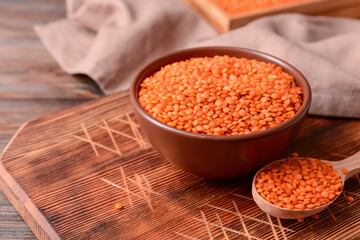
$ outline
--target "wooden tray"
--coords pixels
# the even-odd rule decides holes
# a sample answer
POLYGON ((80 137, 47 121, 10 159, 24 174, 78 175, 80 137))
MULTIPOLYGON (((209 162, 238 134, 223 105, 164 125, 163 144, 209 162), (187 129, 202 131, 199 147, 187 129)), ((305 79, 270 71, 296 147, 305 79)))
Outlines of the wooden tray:
MULTIPOLYGON (((26 123, 22 126, 9 144, 1 157, 0 174, 0 186, 10 201, 39 239, 284 239, 353 239, 360 236, 360 178, 348 179, 344 194, 329 208, 320 214, 320 220, 307 219, 301 223, 296 220, 285 220, 272 217, 261 211, 252 200, 250 188, 252 176, 232 180, 220 181, 205 180, 182 171, 163 160, 145 139, 134 118, 127 93, 120 93, 86 103, 70 109, 57 112, 26 123), (123 210, 117 210, 113 207, 117 202, 124 205, 123 210), (347 194, 353 196, 356 200, 350 204, 346 198, 347 194)), ((317 131, 315 122, 307 121, 296 143, 288 151, 303 145, 302 149, 310 154, 316 152, 323 154, 329 149, 329 145, 320 148, 310 140, 317 141, 323 138, 309 137, 310 132, 317 131)), ((352 128, 354 141, 346 141, 352 134, 344 134, 341 150, 357 152, 359 123, 352 128)), ((334 124, 332 128, 341 133, 341 126, 334 124)))
POLYGON ((231 16, 224 10, 211 0, 190 0, 193 2, 193 6, 210 22, 219 33, 223 33, 236 28, 243 26, 251 21, 261 17, 275 14, 292 12, 293 13, 300 13, 312 15, 334 16, 349 17, 356 18, 360 17, 360 0, 311 0, 308 2, 298 3, 294 3, 262 10, 231 16))

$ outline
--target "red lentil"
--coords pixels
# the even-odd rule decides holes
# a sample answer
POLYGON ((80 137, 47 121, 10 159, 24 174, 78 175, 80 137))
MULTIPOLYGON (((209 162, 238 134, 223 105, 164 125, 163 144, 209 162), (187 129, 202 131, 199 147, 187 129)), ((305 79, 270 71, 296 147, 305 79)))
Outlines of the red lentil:
POLYGON ((118 204, 115 204, 115 209, 120 210, 121 210, 125 207, 120 203, 116 203, 118 204))
POLYGON ((250 12, 263 9, 285 5, 291 3, 304 2, 311 1, 309 0, 259 0, 253 1, 255 0, 211 0, 214 2, 228 13, 231 15, 235 15, 243 13, 250 12))
POLYGON ((303 222, 304 220, 304 218, 300 218, 296 220, 298 220, 298 222, 303 222))
POLYGON ((242 135, 265 130, 278 125, 288 120, 300 109, 302 102, 301 96, 302 92, 301 88, 296 86, 293 77, 272 63, 267 63, 255 60, 224 56, 194 58, 166 65, 157 72, 143 81, 139 93, 139 102, 146 111, 156 119, 170 126, 190 132, 211 135, 242 135))
POLYGON ((310 209, 324 205, 332 201, 336 196, 340 194, 343 186, 340 176, 333 168, 330 162, 325 163, 318 159, 298 158, 290 157, 284 160, 276 162, 263 171, 258 174, 256 181, 256 186, 257 190, 262 197, 275 205, 289 209, 297 209, 301 210, 306 209, 310 209))
POLYGON ((343 169, 341 170, 343 174, 348 174, 350 172, 346 169, 343 169))
POLYGON ((354 198, 350 196, 347 198, 349 202, 353 202, 354 200, 354 198))

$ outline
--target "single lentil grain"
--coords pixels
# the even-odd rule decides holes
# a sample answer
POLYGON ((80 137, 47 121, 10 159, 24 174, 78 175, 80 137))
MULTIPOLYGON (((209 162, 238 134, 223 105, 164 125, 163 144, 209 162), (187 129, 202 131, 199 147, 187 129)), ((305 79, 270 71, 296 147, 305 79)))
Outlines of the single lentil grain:
POLYGON ((343 174, 348 174, 350 172, 346 169, 343 169, 341 170, 343 174))
POLYGON ((125 207, 120 203, 116 203, 118 204, 115 204, 115 209, 120 210, 121 210, 125 207))
POLYGON ((353 202, 354 200, 354 198, 350 196, 347 198, 349 202, 353 202))
POLYGON ((298 220, 298 222, 303 222, 304 220, 304 218, 300 218, 296 220, 298 220))
POLYGON ((146 111, 156 119, 170 126, 190 132, 211 135, 240 135, 252 133, 272 128, 288 120, 300 109, 302 102, 302 89, 296 86, 293 77, 274 64, 243 58, 230 57, 226 56, 204 57, 194 58, 166 65, 142 82, 139 94, 139 102, 146 111))
POLYGON ((258 174, 255 187, 261 196, 265 199, 277 206, 289 209, 300 209, 298 210, 311 209, 324 205, 332 201, 336 196, 340 194, 343 186, 340 176, 333 168, 331 162, 322 162, 322 160, 297 157, 288 157, 287 159, 276 162, 258 174))

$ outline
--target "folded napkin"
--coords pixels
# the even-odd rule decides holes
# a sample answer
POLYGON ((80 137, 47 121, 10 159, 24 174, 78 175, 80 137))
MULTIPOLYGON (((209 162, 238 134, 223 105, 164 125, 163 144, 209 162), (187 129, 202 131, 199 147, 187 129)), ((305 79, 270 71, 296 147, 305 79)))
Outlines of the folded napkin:
POLYGON ((105 94, 109 94, 128 89, 131 81, 142 66, 155 58, 171 51, 180 49, 192 42, 197 42, 215 36, 216 32, 210 25, 184 3, 177 0, 67 0, 67 18, 41 26, 36 26, 35 29, 43 43, 63 69, 68 73, 72 74, 81 73, 89 76, 96 81, 105 94))
POLYGON ((71 74, 82 73, 88 75, 97 82, 106 95, 128 89, 130 83, 136 74, 145 64, 158 57, 172 51, 190 47, 215 45, 245 47, 265 52, 286 60, 300 70, 308 80, 311 86, 313 94, 313 99, 310 113, 323 116, 360 117, 360 20, 324 17, 313 17, 296 14, 286 14, 267 17, 254 21, 243 27, 219 36, 215 31, 202 17, 181 1, 175 0, 67 0, 67 18, 43 25, 36 26, 35 30, 46 47, 64 70, 71 74))

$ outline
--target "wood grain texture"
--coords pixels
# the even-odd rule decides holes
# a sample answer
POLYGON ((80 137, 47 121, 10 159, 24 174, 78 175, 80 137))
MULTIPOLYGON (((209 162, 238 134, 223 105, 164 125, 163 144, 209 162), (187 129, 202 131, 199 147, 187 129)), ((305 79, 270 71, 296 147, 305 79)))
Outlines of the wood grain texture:
MULTIPOLYGON (((24 122, 58 110, 74 106, 102 95, 101 91, 92 80, 83 76, 70 76, 63 72, 43 46, 33 30, 34 24, 41 24, 65 17, 64 0, 34 0, 30 1, 24 0, 0 0, 0 7, 0 154, 16 131, 24 122)), ((3 194, 0 191, 0 239, 36 239, 33 234, 3 194)))
MULTIPOLYGON (((45 23, 65 17, 64 0, 0 0, 0 151, 1 153, 16 131, 23 123, 54 111, 71 107, 102 95, 98 87, 88 78, 81 76, 69 76, 63 72, 41 44, 32 28, 34 24, 45 23)), ((163 222, 158 223, 170 230, 179 227, 171 236, 180 239, 202 238, 209 239, 209 232, 214 239, 225 238, 222 229, 232 227, 241 234, 224 229, 230 239, 246 239, 250 234, 266 238, 274 238, 273 229, 279 239, 292 238, 324 234, 322 229, 329 224, 336 223, 336 228, 342 228, 337 232, 326 233, 332 235, 331 239, 358 239, 358 225, 354 225, 357 220, 358 195, 353 195, 356 200, 351 206, 343 199, 346 209, 355 209, 353 214, 342 213, 340 206, 334 206, 330 211, 322 213, 319 222, 308 221, 302 224, 293 221, 289 222, 281 220, 280 225, 277 219, 271 218, 271 224, 268 217, 257 210, 252 209, 253 204, 247 196, 240 196, 242 186, 246 188, 248 179, 240 179, 233 182, 234 188, 240 186, 239 192, 232 193, 229 187, 224 189, 230 196, 224 197, 208 195, 207 190, 220 188, 228 182, 218 182, 206 181, 193 177, 189 189, 202 190, 206 193, 188 193, 187 189, 178 192, 173 190, 180 184, 181 180, 171 180, 166 189, 173 192, 171 198, 179 198, 182 202, 191 203, 190 199, 199 199, 200 209, 190 210, 196 204, 190 204, 186 211, 193 214, 194 218, 184 218, 180 224, 172 221, 169 225, 163 222), (230 212, 218 209, 219 206, 236 213, 231 219, 225 216, 230 212), (226 199, 234 200, 238 205, 239 213, 231 201, 223 205, 226 199), (203 196, 212 201, 211 206, 204 203, 203 196), (267 230, 261 234, 255 230, 259 228, 267 230), (292 230, 301 229, 308 228, 296 234, 292 230), (313 231, 307 234, 307 230, 313 231)), ((359 150, 359 121, 346 119, 312 118, 307 119, 302 131, 294 144, 289 147, 286 154, 297 150, 303 155, 338 160, 359 150)), ((105 191, 110 191, 114 196, 91 195, 87 206, 99 208, 95 200, 105 198, 104 207, 106 211, 102 216, 111 210, 110 218, 104 224, 93 227, 93 231, 99 231, 111 224, 117 228, 113 233, 118 232, 120 227, 124 232, 129 228, 151 229, 154 225, 148 222, 136 221, 159 216, 171 210, 176 217, 181 211, 174 201, 153 213, 146 212, 123 216, 123 212, 113 212, 113 203, 120 201, 125 204, 124 212, 129 209, 130 203, 128 195, 114 187, 105 183, 105 191), (118 225, 121 220, 127 221, 122 225, 118 225)), ((0 194, 0 239, 35 239, 35 237, 1 191, 0 194)), ((61 196, 65 199, 74 199, 72 212, 86 211, 84 207, 75 204, 84 197, 92 177, 85 168, 78 169, 89 177, 79 180, 78 188, 63 186, 68 195, 61 196)), ((47 221, 58 224, 66 217, 62 213, 62 208, 68 206, 68 202, 64 201, 56 195, 56 191, 50 195, 41 195, 43 190, 38 186, 36 200, 49 199, 54 201, 51 205, 44 201, 38 209, 42 212, 48 212, 54 205, 59 204, 59 213, 55 214, 47 221)), ((144 159, 155 159, 153 165, 163 162, 154 151, 146 150, 143 158, 138 158, 132 169, 136 169, 144 159)), ((114 166, 113 174, 108 173, 104 177, 122 186, 121 170, 114 166)), ((133 195, 133 206, 147 206, 146 199, 133 195)), ((137 178, 124 167, 124 173, 135 182, 137 178)), ((136 190, 136 184, 127 179, 129 189, 136 190)), ((150 202, 155 210, 164 200, 150 202)), ((83 233, 80 238, 91 239, 91 231, 83 233)), ((94 215, 79 231, 90 227, 90 223, 96 215, 94 215)), ((349 194, 357 194, 357 189, 348 188, 349 194)), ((15 205, 18 199, 12 197, 9 191, 8 196, 15 205)), ((112 238, 124 238, 129 235, 111 235, 112 238)), ((37 182, 46 181, 46 175, 41 175, 37 182)), ((41 131, 36 131, 31 138, 42 135, 41 131)), ((21 167, 28 171, 28 164, 20 163, 21 167)), ((163 170, 160 180, 168 177, 163 170)), ((103 181, 95 182, 104 189, 103 181)), ((355 187, 357 179, 349 179, 355 187)), ((99 153, 108 151, 100 148, 99 153)), ((77 126, 79 133, 81 133, 81 126, 77 126)), ((64 231, 71 231, 71 226, 64 231)), ((112 146, 111 139, 107 142, 112 146)), ((72 224, 74 219, 67 221, 72 224)), ((94 234, 94 239, 100 236, 94 234)), ((180 170, 178 175, 183 176, 180 170)), ((151 180, 146 174, 147 180, 151 180)))
MULTIPOLYGON (((16 196, 8 198, 13 204, 39 239, 68 239, 177 239, 181 237, 185 239, 276 239, 331 239, 334 234, 343 239, 347 238, 350 226, 358 233, 352 236, 360 236, 360 222, 355 220, 360 216, 360 183, 356 177, 347 182, 344 193, 330 208, 320 214, 320 220, 308 220, 302 223, 292 220, 277 219, 262 212, 256 205, 251 197, 251 185, 252 175, 237 179, 218 181, 205 180, 182 171, 162 159, 159 155, 147 142, 134 117, 127 92, 109 96, 82 104, 73 108, 60 111, 28 122, 8 146, 1 159, 3 167, 1 174, 4 184, 0 185, 5 193, 11 192, 16 196), (355 202, 349 203, 346 198, 347 194, 355 197, 355 202), (115 209, 116 202, 124 205, 124 209, 120 211, 115 209), (333 226, 328 226, 329 220, 333 226)), ((299 151, 304 156, 318 156, 324 159, 335 160, 341 159, 359 150, 360 121, 351 120, 309 118, 294 144, 287 151, 299 151)))
POLYGON ((220 34, 242 26, 254 20, 265 16, 283 13, 301 13, 311 15, 333 16, 359 18, 360 16, 360 0, 313 0, 301 3, 293 3, 281 6, 279 6, 267 9, 263 9, 256 11, 234 15, 230 15, 224 10, 211 0, 191 0, 196 7, 195 9, 201 13, 214 27, 220 34))
POLYGON ((60 109, 67 108, 97 97, 102 94, 100 90, 93 81, 86 77, 80 76, 69 76, 60 69, 57 64, 43 46, 37 37, 33 29, 34 24, 44 23, 65 17, 64 1, 52 1, 36 0, 31 2, 20 0, 13 1, 9 0, 2 0, 0 3, 0 117, 0 152, 4 147, 19 126, 26 121, 60 109))

